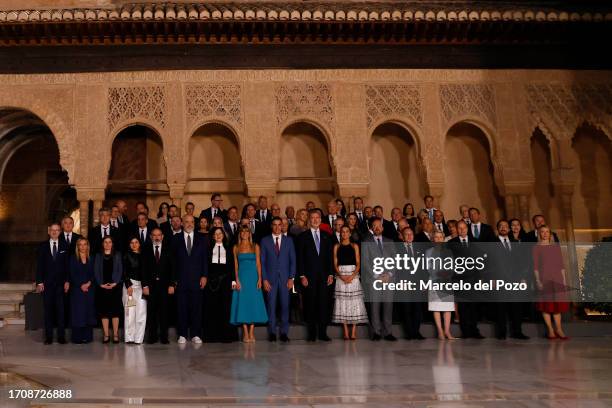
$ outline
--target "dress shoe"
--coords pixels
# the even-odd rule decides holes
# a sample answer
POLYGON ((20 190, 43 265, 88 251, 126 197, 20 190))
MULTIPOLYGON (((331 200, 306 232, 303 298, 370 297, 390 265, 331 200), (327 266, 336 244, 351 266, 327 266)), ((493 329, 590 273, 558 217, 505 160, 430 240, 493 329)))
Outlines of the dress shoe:
POLYGON ((200 337, 196 336, 195 336, 190 340, 195 344, 202 344, 202 341, 200 337))
POLYGON ((290 341, 290 340, 286 334, 281 334, 280 336, 280 340, 281 342, 286 343, 290 341))
POLYGON ((482 334, 478 333, 472 336, 471 337, 475 339, 485 339, 485 338, 482 334))
POLYGON ((169 344, 169 340, 167 339, 163 339, 159 342, 162 344, 169 344))
POLYGON ((417 340, 425 340, 425 337, 423 336, 419 333, 417 333, 413 338, 417 340))
POLYGON ((319 340, 322 341, 327 342, 331 341, 331 338, 329 336, 325 335, 321 335, 320 337, 319 335, 319 340))
POLYGON ((505 335, 498 335, 495 337, 499 340, 506 340, 507 336, 505 335))
POLYGON ((44 340, 44 344, 47 345, 49 345, 53 343, 53 339, 49 338, 47 338, 44 340))
POLYGON ((524 333, 518 333, 520 334, 509 336, 514 339, 525 340, 529 340, 530 338, 530 337, 523 334, 524 333))
POLYGON ((372 341, 380 341, 381 339, 381 335, 377 334, 374 334, 372 337, 372 341))
POLYGON ((61 337, 63 338, 58 338, 58 343, 61 344, 65 344, 67 343, 65 338, 61 337))
POLYGON ((146 343, 149 344, 153 344, 157 343, 157 340, 153 339, 147 339, 146 343))
POLYGON ((276 342, 277 338, 276 334, 269 334, 268 339, 269 342, 276 342))
POLYGON ((391 334, 389 334, 384 337, 384 340, 389 341, 397 341, 397 338, 391 334))
POLYGON ((178 344, 185 344, 187 341, 185 337, 184 336, 180 336, 178 339, 178 344))

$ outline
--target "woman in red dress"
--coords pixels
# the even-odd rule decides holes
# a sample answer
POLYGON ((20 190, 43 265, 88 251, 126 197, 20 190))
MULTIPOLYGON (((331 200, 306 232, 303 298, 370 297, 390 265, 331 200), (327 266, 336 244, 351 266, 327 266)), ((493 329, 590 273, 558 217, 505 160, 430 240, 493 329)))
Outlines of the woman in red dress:
POLYGON ((560 246, 551 241, 551 232, 549 226, 543 225, 538 228, 539 243, 533 247, 534 270, 536 287, 540 293, 540 301, 536 303, 536 308, 541 312, 547 328, 547 338, 552 340, 558 338, 564 340, 568 339, 562 328, 561 313, 569 311, 569 303, 567 299, 567 290, 564 266, 560 246), (551 314, 554 322, 554 330, 551 320, 551 314))

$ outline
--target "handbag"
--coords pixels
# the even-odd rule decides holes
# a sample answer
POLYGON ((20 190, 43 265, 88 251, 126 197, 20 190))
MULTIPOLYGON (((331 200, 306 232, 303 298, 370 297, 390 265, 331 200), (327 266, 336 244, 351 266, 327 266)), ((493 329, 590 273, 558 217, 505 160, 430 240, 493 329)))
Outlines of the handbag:
POLYGON ((128 296, 127 302, 126 303, 126 307, 135 307, 136 305, 136 300, 132 297, 134 296, 128 296))

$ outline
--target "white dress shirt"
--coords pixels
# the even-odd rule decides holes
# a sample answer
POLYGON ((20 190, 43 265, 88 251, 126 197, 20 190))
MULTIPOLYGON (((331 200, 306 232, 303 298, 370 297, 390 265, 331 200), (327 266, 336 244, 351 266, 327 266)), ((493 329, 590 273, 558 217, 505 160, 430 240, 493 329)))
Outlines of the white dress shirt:
POLYGON ((185 232, 184 233, 184 238, 186 249, 187 247, 187 237, 190 236, 191 240, 191 245, 193 249, 194 241, 194 233, 193 231, 189 233, 185 232))
POLYGON ((49 243, 50 253, 53 254, 53 244, 55 243, 56 248, 56 252, 58 253, 60 252, 59 247, 59 241, 57 240, 55 241, 51 239, 49 239, 49 243))
POLYGON ((216 243, 212 254, 212 263, 219 264, 226 264, 227 260, 227 255, 226 250, 223 245, 222 243, 216 243))

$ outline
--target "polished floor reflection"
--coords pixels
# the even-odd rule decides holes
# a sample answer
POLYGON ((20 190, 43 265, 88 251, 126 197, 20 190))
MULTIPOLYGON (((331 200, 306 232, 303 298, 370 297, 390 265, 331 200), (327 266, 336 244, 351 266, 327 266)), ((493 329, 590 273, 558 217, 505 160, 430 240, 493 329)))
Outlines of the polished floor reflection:
POLYGON ((30 333, 11 326, 0 329, 0 384, 2 388, 0 406, 21 406, 32 402, 9 400, 9 389, 39 388, 70 389, 74 396, 68 403, 137 404, 167 406, 173 403, 205 406, 246 404, 263 406, 280 405, 306 406, 351 405, 360 406, 463 407, 612 407, 612 338, 577 338, 566 342, 535 339, 528 341, 469 340, 441 341, 430 339, 423 341, 373 342, 366 340, 310 344, 296 340, 287 345, 261 340, 251 345, 242 344, 164 345, 58 345, 44 346, 40 341, 40 333, 30 333))

